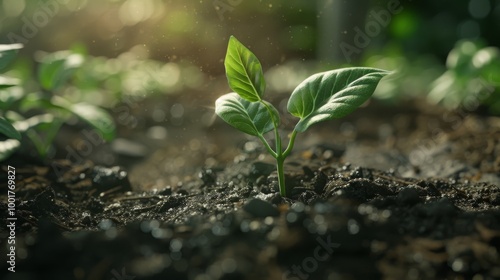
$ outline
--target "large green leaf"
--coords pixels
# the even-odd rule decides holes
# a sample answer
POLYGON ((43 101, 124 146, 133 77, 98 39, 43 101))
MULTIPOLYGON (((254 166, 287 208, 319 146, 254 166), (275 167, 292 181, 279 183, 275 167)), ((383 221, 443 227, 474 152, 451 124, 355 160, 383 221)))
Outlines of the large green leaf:
POLYGON ((0 70, 4 69, 16 56, 19 49, 23 48, 23 44, 12 44, 8 45, 0 45, 0 70))
POLYGON ((311 76, 298 85, 292 94, 288 102, 287 107, 288 111, 293 115, 300 118, 295 128, 298 132, 303 132, 311 125, 322 121, 337 118, 341 118, 349 114, 365 102, 373 93, 379 81, 390 72, 381 69, 358 67, 353 68, 346 68, 319 73, 311 76))
POLYGON ((231 89, 245 99, 252 102, 261 100, 261 98, 265 90, 265 82, 261 64, 255 55, 235 38, 236 37, 231 36, 229 42, 224 64, 229 85, 231 89))
POLYGON ((65 83, 73 74, 76 69, 82 64, 84 59, 82 55, 78 54, 74 54, 70 52, 66 51, 61 51, 46 55, 43 59, 40 67, 38 73, 38 78, 41 85, 44 89, 48 90, 52 90, 56 89, 65 83))
POLYGON ((279 124, 279 113, 271 104, 265 101, 259 102, 251 102, 242 98, 242 97, 235 93, 229 93, 218 98, 215 103, 216 108, 215 109, 216 114, 229 124, 241 131, 254 136, 261 136, 265 133, 274 129, 273 121, 279 124))
POLYGON ((19 140, 21 139, 21 135, 14 127, 9 121, 1 117, 0 118, 0 133, 3 134, 9 138, 19 140))

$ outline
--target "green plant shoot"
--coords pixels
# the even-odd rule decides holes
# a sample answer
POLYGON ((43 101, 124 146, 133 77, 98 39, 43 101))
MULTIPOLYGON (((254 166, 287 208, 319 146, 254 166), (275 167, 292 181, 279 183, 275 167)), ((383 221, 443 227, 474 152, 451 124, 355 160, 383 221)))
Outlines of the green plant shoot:
POLYGON ((282 140, 278 130, 280 122, 279 112, 272 104, 262 99, 266 85, 261 64, 255 55, 234 37, 231 35, 224 63, 229 86, 234 92, 222 96, 215 101, 215 113, 226 122, 242 132, 258 137, 264 145, 268 152, 276 159, 278 179, 280 194, 285 197, 289 194, 285 184, 284 167, 284 161, 291 153, 297 133, 306 131, 313 124, 327 120, 341 118, 352 112, 366 101, 372 95, 380 80, 391 72, 375 68, 357 67, 340 69, 318 73, 311 76, 298 85, 292 93, 287 105, 287 112, 300 119, 291 134, 286 149, 282 145, 282 140), (264 136, 269 131, 274 131, 275 146, 274 150, 264 136))
MULTIPOLYGON (((115 125, 112 117, 104 109, 84 102, 73 103, 54 93, 64 88, 73 77, 75 73, 84 63, 83 55, 67 51, 60 51, 45 55, 42 59, 38 69, 38 82, 40 86, 40 92, 24 92, 23 81, 0 75, 0 161, 7 159, 17 150, 21 148, 21 142, 27 139, 32 142, 41 158, 45 157, 62 124, 73 115, 86 122, 100 133, 104 140, 111 141, 115 135, 115 125), (22 114, 32 110, 44 113, 24 118, 22 114), (16 91, 9 91, 13 87, 18 87, 16 91)), ((23 46, 20 44, 0 45, 0 74, 9 65, 23 46)))

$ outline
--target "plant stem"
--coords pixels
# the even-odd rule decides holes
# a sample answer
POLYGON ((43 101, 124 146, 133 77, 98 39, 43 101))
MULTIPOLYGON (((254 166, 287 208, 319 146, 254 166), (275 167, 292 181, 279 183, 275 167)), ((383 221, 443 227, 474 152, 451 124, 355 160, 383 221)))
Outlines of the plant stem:
POLYGON ((268 152, 275 158, 277 157, 277 156, 276 152, 272 149, 267 141, 262 135, 258 135, 258 137, 264 145, 268 152))
POLYGON ((259 136, 259 137, 266 147, 266 148, 276 160, 277 164, 277 169, 279 188, 281 196, 286 196, 286 188, 285 183, 284 170, 283 166, 285 157, 283 155, 281 139, 278 128, 279 122, 273 117, 273 112, 269 105, 262 100, 258 100, 264 105, 268 112, 271 118, 273 124, 275 137, 275 150, 274 152, 267 142, 263 137, 264 136, 259 136))
POLYGON ((289 143, 285 151, 282 151, 281 140, 277 127, 275 127, 275 131, 276 151, 273 151, 266 139, 261 135, 258 136, 261 141, 264 145, 270 154, 276 159, 278 180, 280 194, 283 198, 287 196, 287 191, 284 172, 284 162, 286 158, 291 152, 293 148, 295 139, 298 131, 293 131, 290 137, 289 143))
POLYGON ((287 192, 286 188, 284 172, 284 163, 285 157, 283 157, 282 155, 276 158, 277 165, 277 169, 279 188, 280 194, 282 197, 286 197, 287 196, 287 192))
POLYGON ((272 149, 266 139, 261 135, 258 136, 261 141, 264 145, 270 154, 276 159, 277 165, 278 182, 279 186, 280 195, 284 197, 286 197, 286 188, 284 172, 284 161, 286 157, 283 153, 281 149, 281 139, 278 132, 277 128, 275 128, 276 144, 276 152, 272 150, 272 149))
POLYGON ((287 148, 283 152, 281 138, 278 129, 279 122, 274 119, 272 111, 270 107, 263 100, 259 100, 266 108, 269 113, 273 123, 275 135, 275 150, 272 149, 269 144, 262 135, 257 136, 264 144, 269 153, 276 159, 278 180, 280 194, 283 198, 287 196, 287 189, 285 180, 284 169, 284 162, 286 158, 291 152, 293 148, 295 139, 297 134, 297 130, 293 130, 287 148))
POLYGON ((290 137, 289 143, 286 149, 283 153, 283 157, 285 158, 290 154, 292 149, 293 149, 294 144, 297 133, 296 129, 295 131, 294 129, 290 137))
POLYGON ((289 143, 287 147, 283 153, 281 150, 281 142, 280 144, 280 148, 277 152, 276 160, 277 164, 278 181, 279 185, 280 193, 281 196, 286 197, 287 195, 287 189, 285 180, 284 169, 284 162, 286 158, 291 152, 293 148, 296 135, 297 135, 297 131, 295 129, 291 134, 290 138, 289 143))

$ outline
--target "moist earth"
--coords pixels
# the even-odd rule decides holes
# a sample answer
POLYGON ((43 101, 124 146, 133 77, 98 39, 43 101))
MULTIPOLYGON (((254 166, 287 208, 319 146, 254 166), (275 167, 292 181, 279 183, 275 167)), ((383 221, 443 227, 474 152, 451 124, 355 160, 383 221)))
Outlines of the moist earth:
MULTIPOLYGON (((415 106, 381 115, 380 107, 370 111, 372 105, 364 109, 363 118, 356 114, 338 125, 322 126, 312 132, 286 161, 286 179, 290 194, 288 198, 279 196, 277 178, 272 160, 258 144, 247 138, 224 138, 221 133, 231 133, 221 123, 211 124, 206 142, 217 143, 221 148, 203 154, 211 160, 193 163, 185 153, 186 163, 177 169, 167 169, 157 178, 150 177, 159 167, 183 154, 170 146, 162 148, 166 155, 153 160, 143 159, 138 165, 106 166, 87 160, 77 163, 66 160, 51 160, 36 164, 29 158, 18 156, 2 164, 0 213, 7 213, 7 165, 16 167, 16 256, 15 273, 8 272, 7 254, 0 255, 3 279, 295 279, 500 279, 500 119, 493 117, 423 109, 415 106), (240 143, 230 162, 223 159, 231 141, 240 143)), ((10 233, 2 226, 1 239, 6 241, 10 233)), ((200 136, 195 134, 177 139, 178 143, 200 136)), ((182 130, 178 127, 169 127, 169 133, 182 130)))

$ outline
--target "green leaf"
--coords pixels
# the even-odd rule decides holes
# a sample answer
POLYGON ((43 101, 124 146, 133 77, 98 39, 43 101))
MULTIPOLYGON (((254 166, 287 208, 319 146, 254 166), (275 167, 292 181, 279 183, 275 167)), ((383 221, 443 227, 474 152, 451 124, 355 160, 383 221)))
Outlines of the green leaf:
POLYGON ((33 109, 37 110, 48 111, 52 109, 56 109, 60 108, 60 107, 51 103, 48 99, 41 96, 41 94, 35 93, 31 93, 25 96, 24 96, 20 102, 18 107, 20 112, 26 112, 33 109))
POLYGON ((261 65, 256 56, 233 36, 231 36, 229 42, 224 64, 229 85, 231 89, 245 99, 251 102, 260 101, 266 86, 261 65))
MULTIPOLYGON (((41 115, 36 115, 25 120, 19 120, 13 123, 13 126, 20 132, 26 134, 28 139, 32 141, 38 152, 40 157, 45 157, 47 151, 53 141, 53 138, 58 131, 61 123, 50 114, 43 114, 41 115), (45 142, 38 133, 38 131, 43 131, 46 136, 45 142), (36 139, 33 137, 36 136, 36 139)), ((8 157, 9 155, 17 149, 16 143, 11 141, 12 142, 0 142, 0 159, 4 156, 8 157)), ((11 111, 11 115, 16 113, 11 111)))
POLYGON ((4 77, 6 76, 0 76, 0 89, 3 89, 15 86, 19 84, 19 80, 14 78, 4 77))
POLYGON ((21 139, 21 135, 14 127, 9 121, 4 118, 0 117, 0 132, 9 138, 19 140, 21 139))
POLYGON ((295 128, 296 131, 301 132, 305 131, 311 125, 322 121, 337 118, 341 118, 349 114, 365 102, 373 93, 379 81, 390 72, 381 69, 358 67, 341 69, 318 73, 309 77, 296 87, 289 100, 287 106, 288 111, 293 115, 300 118, 295 128))
POLYGON ((88 123, 100 133, 104 140, 109 141, 113 140, 115 136, 115 126, 114 121, 110 114, 105 110, 93 105, 86 103, 81 103, 73 104, 63 98, 58 96, 54 96, 51 101, 52 106, 55 108, 65 110, 73 114, 82 120, 88 123))
POLYGON ((10 157, 10 155, 14 153, 20 146, 21 143, 17 140, 13 139, 9 139, 1 141, 0 142, 0 162, 10 157))
POLYGON ((0 45, 0 70, 4 69, 16 56, 18 52, 19 49, 23 48, 23 44, 11 44, 9 45, 0 45))
POLYGON ((44 114, 40 115, 36 115, 29 118, 30 119, 21 120, 14 122, 13 125, 18 132, 24 133, 33 128, 43 126, 41 125, 47 124, 51 125, 54 123, 54 119, 53 115, 49 114, 44 114))
POLYGON ((115 125, 113 120, 109 113, 103 109, 93 105, 85 103, 77 103, 68 108, 71 112, 80 118, 85 121, 97 130, 102 136, 104 140, 109 141, 113 140, 115 136, 115 125))
POLYGON ((251 102, 242 98, 242 97, 235 93, 229 93, 218 98, 215 103, 216 108, 215 109, 216 114, 229 124, 241 131, 254 136, 261 136, 265 133, 274 129, 273 120, 277 123, 279 122, 279 113, 271 104, 265 101, 257 102, 251 102), (272 116, 268 109, 268 107, 272 113, 272 116))
POLYGON ((52 90, 56 89, 64 84, 73 74, 76 69, 81 66, 84 60, 83 56, 79 54, 73 54, 67 51, 61 51, 46 55, 43 59, 40 67, 38 73, 38 78, 41 85, 45 90, 52 90))
POLYGON ((472 61, 473 65, 479 69, 479 77, 480 77, 493 86, 500 86, 500 49, 496 47, 488 47, 482 49, 475 54, 472 61))

